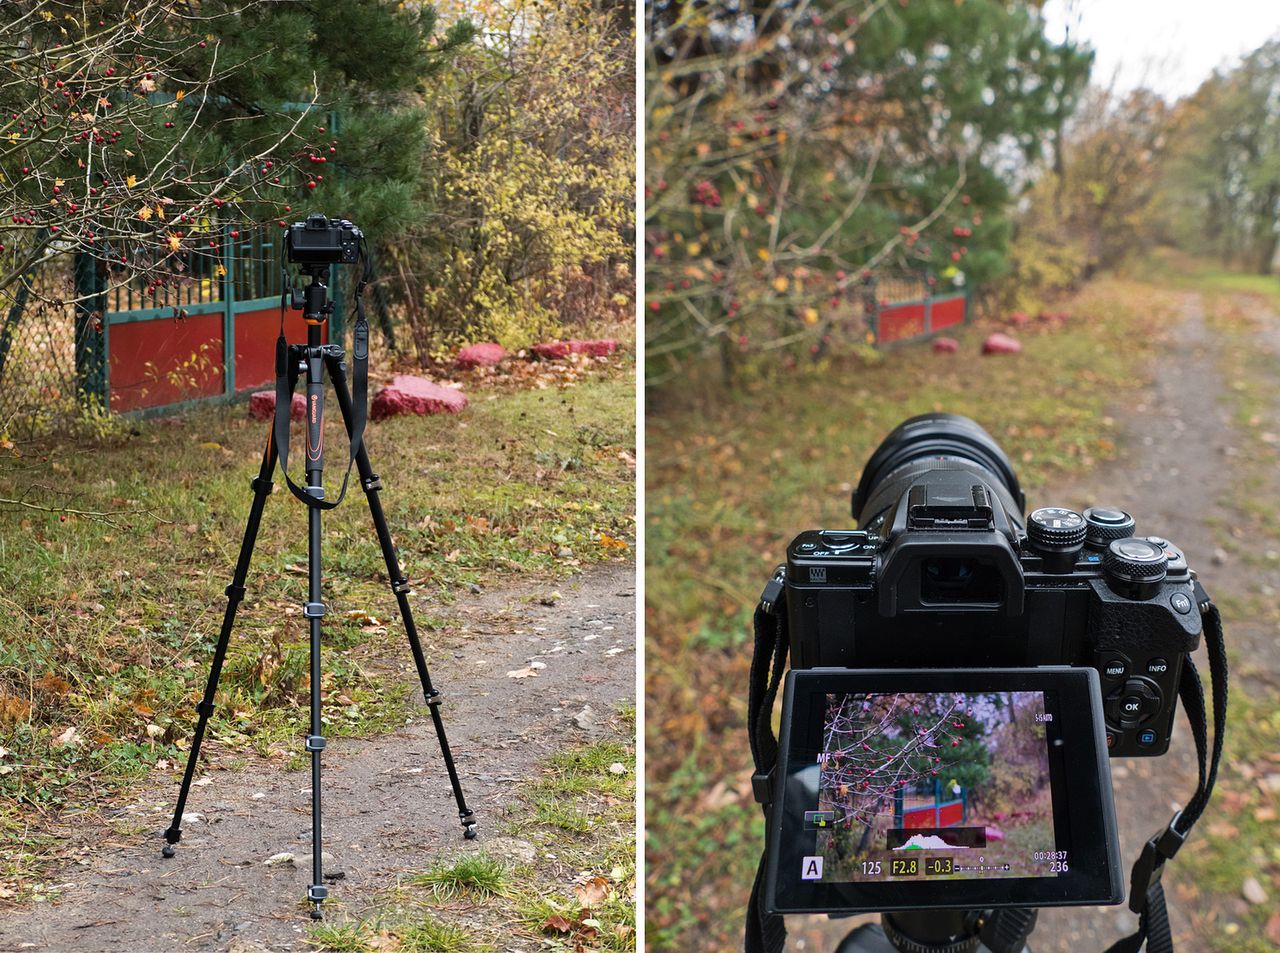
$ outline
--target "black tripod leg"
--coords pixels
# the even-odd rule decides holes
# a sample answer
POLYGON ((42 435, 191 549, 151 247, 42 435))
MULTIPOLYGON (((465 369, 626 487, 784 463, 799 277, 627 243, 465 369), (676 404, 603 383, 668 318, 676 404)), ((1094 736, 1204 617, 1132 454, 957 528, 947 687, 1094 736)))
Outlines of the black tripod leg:
MULTIPOLYGON (((411 589, 402 571, 380 502, 381 481, 373 471, 365 449, 362 445, 355 461, 369 505, 373 521, 388 572, 391 588, 396 597, 417 671, 440 745, 466 839, 474 839, 478 834, 473 812, 467 806, 440 712, 441 693, 433 687, 425 657, 417 632, 408 597, 411 589)), ((328 360, 328 369, 348 432, 352 426, 352 406, 343 363, 331 356, 328 360)))
POLYGON ((174 857, 175 845, 181 840, 181 821, 196 767, 204 734, 213 709, 216 692, 238 606, 245 594, 245 583, 266 499, 274 487, 271 478, 276 463, 277 451, 269 430, 268 437, 259 474, 251 483, 254 495, 239 555, 231 584, 226 587, 227 604, 204 695, 197 707, 198 718, 171 825, 163 834, 167 843, 162 852, 165 857, 174 857))

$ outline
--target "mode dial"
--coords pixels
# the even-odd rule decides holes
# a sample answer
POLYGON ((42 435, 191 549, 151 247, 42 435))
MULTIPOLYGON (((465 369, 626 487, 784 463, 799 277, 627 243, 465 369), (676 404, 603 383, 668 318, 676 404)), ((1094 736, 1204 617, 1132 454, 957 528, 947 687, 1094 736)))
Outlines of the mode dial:
POLYGON ((1145 599, 1155 594, 1167 574, 1168 558, 1164 550, 1158 545, 1147 540, 1132 537, 1114 540, 1109 544, 1103 559, 1103 567, 1112 589, 1121 594, 1131 598, 1145 599))
POLYGON ((1096 549, 1105 549, 1112 540, 1134 536, 1136 525, 1133 517, 1124 511, 1117 508, 1104 506, 1096 506, 1085 509, 1083 515, 1087 525, 1086 545, 1096 549))
POLYGON ((1081 549, 1086 536, 1087 529, 1084 517, 1075 511, 1058 507, 1045 507, 1034 511, 1027 517, 1027 533, 1030 546, 1044 558, 1045 571, 1056 573, 1070 573, 1074 568, 1076 555, 1081 549))
POLYGON ((1087 529, 1084 517, 1075 511, 1057 507, 1045 507, 1034 511, 1028 516, 1027 530, 1030 541, 1035 548, 1048 547, 1078 547, 1085 540, 1087 529))

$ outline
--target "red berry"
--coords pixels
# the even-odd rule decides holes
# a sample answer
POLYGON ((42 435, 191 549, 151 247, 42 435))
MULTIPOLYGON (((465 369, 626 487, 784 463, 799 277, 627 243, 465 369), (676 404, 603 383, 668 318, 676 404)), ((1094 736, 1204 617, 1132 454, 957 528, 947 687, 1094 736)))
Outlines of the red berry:
POLYGON ((202 49, 206 48, 207 44, 205 41, 202 41, 197 45, 202 49))
POLYGON ((317 182, 313 180, 307 183, 307 187, 310 189, 315 189, 317 186, 317 182))

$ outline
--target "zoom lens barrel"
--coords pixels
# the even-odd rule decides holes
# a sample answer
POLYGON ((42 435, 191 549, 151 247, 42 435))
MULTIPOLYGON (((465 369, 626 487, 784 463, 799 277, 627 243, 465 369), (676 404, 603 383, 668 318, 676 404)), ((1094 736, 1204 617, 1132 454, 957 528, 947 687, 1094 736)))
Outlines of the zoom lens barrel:
POLYGON ((1025 506, 1024 496, 1016 474, 1007 456, 987 431, 970 418, 951 413, 931 413, 910 418, 894 429, 880 444, 864 468, 857 488, 852 496, 852 512, 859 525, 865 526, 895 500, 898 486, 939 467, 939 462, 972 470, 1000 496, 1010 516, 1020 518, 1025 506))

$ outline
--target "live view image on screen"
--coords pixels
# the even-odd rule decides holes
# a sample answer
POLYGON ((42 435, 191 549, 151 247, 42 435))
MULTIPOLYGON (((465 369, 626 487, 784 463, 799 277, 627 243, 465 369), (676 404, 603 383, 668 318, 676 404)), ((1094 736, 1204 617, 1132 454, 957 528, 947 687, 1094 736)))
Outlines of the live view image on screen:
POLYGON ((805 828, 815 831, 820 862, 806 878, 832 882, 872 881, 896 879, 976 879, 1053 876, 1065 871, 1070 859, 1055 846, 1047 734, 1054 714, 1046 709, 1044 692, 827 694, 818 805, 805 816, 805 828))

